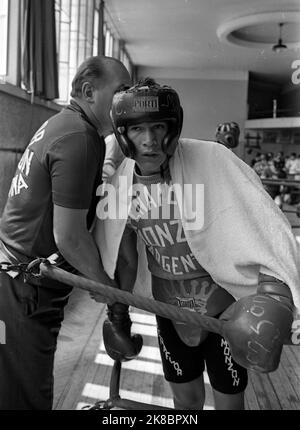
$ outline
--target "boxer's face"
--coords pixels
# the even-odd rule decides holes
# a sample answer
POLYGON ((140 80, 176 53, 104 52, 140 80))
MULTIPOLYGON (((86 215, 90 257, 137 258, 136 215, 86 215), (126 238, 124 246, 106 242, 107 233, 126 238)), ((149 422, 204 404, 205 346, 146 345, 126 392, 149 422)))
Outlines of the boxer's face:
POLYGON ((127 131, 128 139, 132 141, 135 147, 135 154, 134 158, 142 174, 146 176, 160 172, 160 166, 163 164, 167 157, 162 148, 162 143, 168 131, 168 126, 166 122, 143 122, 138 124, 128 126, 127 131))

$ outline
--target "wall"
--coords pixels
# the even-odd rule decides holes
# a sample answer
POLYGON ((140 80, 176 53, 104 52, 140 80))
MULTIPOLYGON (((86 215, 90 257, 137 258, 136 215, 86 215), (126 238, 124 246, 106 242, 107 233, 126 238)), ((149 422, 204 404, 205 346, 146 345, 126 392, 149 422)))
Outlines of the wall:
MULTIPOLYGON (((244 123, 247 118, 247 80, 213 79, 174 79, 156 78, 159 83, 171 85, 179 93, 184 111, 184 123, 182 136, 186 137, 213 140, 217 126, 220 122, 235 121, 240 125, 241 131, 240 145, 235 151, 239 156, 243 156, 243 147, 244 123)), ((34 133, 44 121, 57 112, 52 106, 31 105, 29 101, 1 91, 0 86, 0 148, 25 148, 34 133)), ((0 152, 0 217, 2 213, 9 189, 11 179, 21 155, 11 152, 0 152)))
POLYGON ((273 117, 273 100, 276 99, 277 103, 276 117, 299 117, 300 113, 300 87, 289 81, 287 82, 282 82, 278 81, 277 83, 269 81, 267 77, 260 77, 256 74, 250 72, 249 77, 249 87, 248 98, 249 112, 248 119, 269 118, 273 117))
POLYGON ((10 186, 10 183, 21 155, 19 151, 24 150, 36 130, 51 116, 58 112, 60 108, 50 102, 35 104, 30 104, 29 96, 25 95, 17 90, 7 84, 0 87, 0 218, 4 208, 10 186), (7 151, 8 148, 12 151, 7 151))
MULTIPOLYGON (((220 122, 231 121, 235 121, 240 125, 241 131, 240 145, 235 151, 240 157, 243 153, 243 149, 244 123, 247 118, 247 92, 248 82, 247 78, 241 80, 219 79, 171 79, 156 77, 150 74, 149 75, 155 78, 158 83, 172 86, 179 94, 184 111, 184 119, 182 136, 185 137, 209 140, 214 140, 215 132, 217 126, 220 122)), ((147 76, 147 72, 143 71, 143 76, 147 76)))
POLYGON ((248 99, 249 110, 248 119, 267 118, 271 118, 273 115, 273 100, 276 99, 277 101, 277 110, 281 106, 279 101, 281 89, 281 85, 272 82, 260 80, 252 78, 252 74, 250 74, 249 84, 248 99))
POLYGON ((289 83, 282 88, 281 96, 279 101, 281 106, 285 113, 288 113, 284 116, 294 117, 296 116, 299 117, 300 115, 300 87, 299 85, 297 86, 291 83, 289 83))

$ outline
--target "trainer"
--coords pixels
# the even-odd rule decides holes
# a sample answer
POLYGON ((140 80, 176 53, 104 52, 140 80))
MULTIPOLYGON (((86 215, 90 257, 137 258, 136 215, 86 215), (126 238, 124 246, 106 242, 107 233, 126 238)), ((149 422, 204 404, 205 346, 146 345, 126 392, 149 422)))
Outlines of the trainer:
MULTIPOLYGON (((96 190, 100 182, 105 151, 104 137, 112 132, 109 114, 112 98, 115 92, 130 84, 130 76, 123 64, 114 58, 104 57, 89 57, 79 68, 73 80, 70 105, 44 123, 31 140, 24 153, 12 182, 0 227, 0 260, 16 264, 28 262, 38 257, 47 257, 59 251, 68 263, 86 277, 96 281, 109 282, 102 271, 99 254, 89 230, 94 215, 96 190)), ((1 345, 0 364, 0 410, 48 410, 52 408, 53 392, 53 364, 59 330, 63 319, 63 312, 72 288, 56 282, 44 281, 38 283, 30 278, 25 283, 23 275, 17 272, 0 273, 0 318, 6 326, 6 345, 1 345)))

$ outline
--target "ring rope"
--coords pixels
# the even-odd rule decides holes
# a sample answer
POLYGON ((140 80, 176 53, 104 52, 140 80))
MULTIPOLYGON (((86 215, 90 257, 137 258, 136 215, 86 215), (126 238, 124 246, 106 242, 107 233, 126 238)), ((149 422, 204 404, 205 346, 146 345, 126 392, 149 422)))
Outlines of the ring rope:
POLYGON ((152 313, 169 319, 186 323, 190 325, 197 326, 207 330, 218 334, 222 333, 223 322, 215 318, 203 315, 196 312, 192 312, 188 310, 181 309, 174 305, 163 303, 137 294, 133 294, 95 281, 90 280, 74 274, 65 271, 50 264, 48 260, 43 260, 40 265, 40 274, 51 279, 62 282, 68 285, 88 291, 91 293, 102 294, 108 298, 152 313))
POLYGON ((282 180, 283 179, 267 178, 261 178, 261 182, 264 184, 282 185, 291 186, 300 186, 300 181, 298 180, 290 180, 286 179, 282 180))

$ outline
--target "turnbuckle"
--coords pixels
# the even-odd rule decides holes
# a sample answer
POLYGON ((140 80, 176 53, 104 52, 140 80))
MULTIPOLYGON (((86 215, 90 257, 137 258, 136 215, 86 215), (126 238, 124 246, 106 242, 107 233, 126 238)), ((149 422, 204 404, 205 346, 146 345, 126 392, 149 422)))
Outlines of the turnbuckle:
POLYGON ((15 264, 8 262, 0 262, 0 272, 16 272, 21 273, 35 277, 40 277, 41 275, 40 274, 39 267, 41 263, 47 264, 48 263, 50 264, 48 260, 44 258, 38 258, 28 263, 21 263, 15 264))

